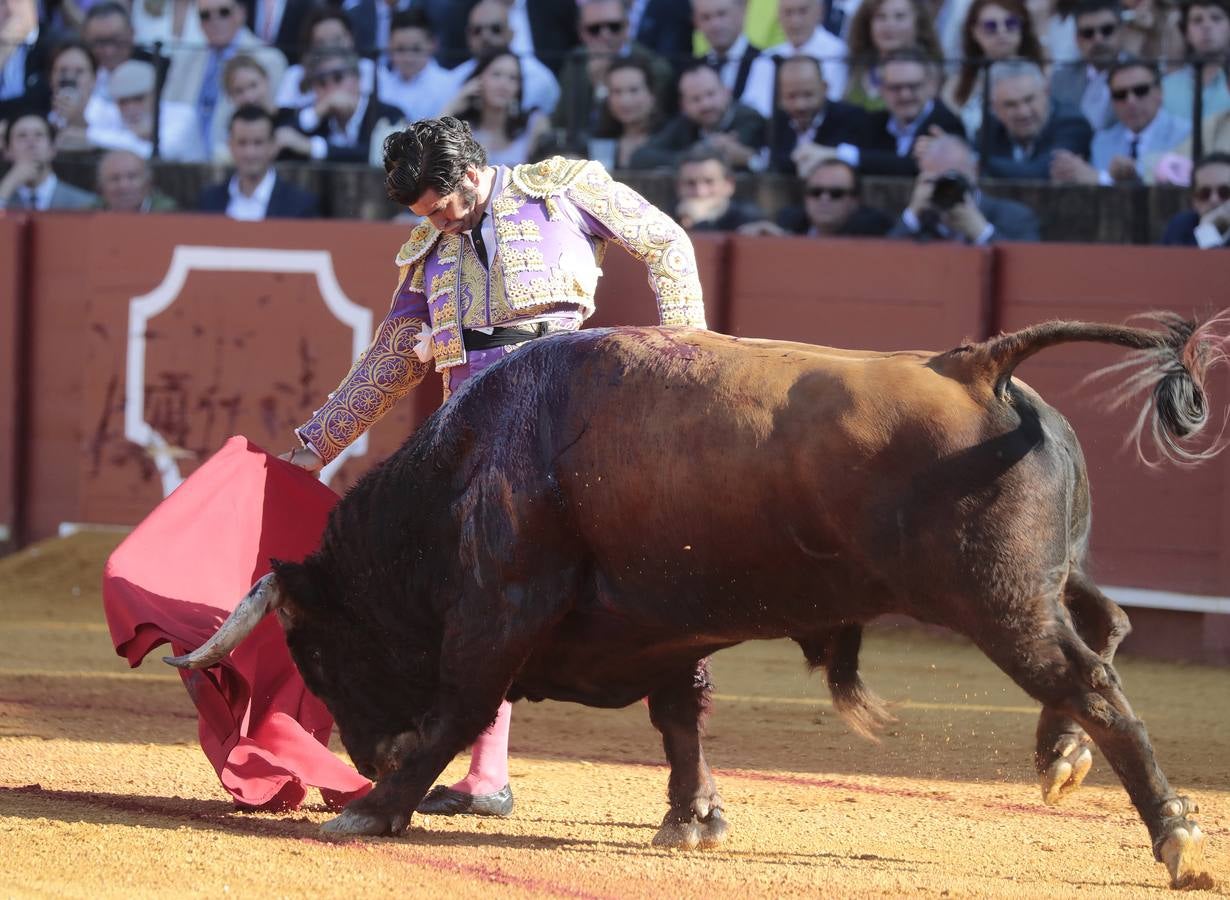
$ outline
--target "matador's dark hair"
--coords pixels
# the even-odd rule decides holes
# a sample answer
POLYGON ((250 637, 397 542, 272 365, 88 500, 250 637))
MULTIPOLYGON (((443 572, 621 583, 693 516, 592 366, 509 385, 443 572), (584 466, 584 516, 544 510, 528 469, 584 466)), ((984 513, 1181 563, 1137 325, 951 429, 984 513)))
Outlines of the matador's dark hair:
POLYGON ((386 187, 389 198, 402 206, 409 206, 417 201, 425 190, 432 189, 442 196, 451 193, 459 187, 467 167, 484 167, 488 163, 485 149, 474 140, 468 124, 449 115, 438 118, 420 120, 386 138, 383 147, 386 187))

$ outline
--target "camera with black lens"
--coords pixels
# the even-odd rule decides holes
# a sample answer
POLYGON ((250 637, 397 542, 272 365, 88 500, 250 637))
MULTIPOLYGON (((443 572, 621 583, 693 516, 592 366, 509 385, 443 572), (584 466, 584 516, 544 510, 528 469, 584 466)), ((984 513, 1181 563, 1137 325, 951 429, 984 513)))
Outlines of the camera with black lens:
POLYGON ((950 170, 937 177, 933 184, 931 203, 934 207, 942 211, 947 211, 960 204, 972 189, 972 184, 964 174, 954 170, 950 170))

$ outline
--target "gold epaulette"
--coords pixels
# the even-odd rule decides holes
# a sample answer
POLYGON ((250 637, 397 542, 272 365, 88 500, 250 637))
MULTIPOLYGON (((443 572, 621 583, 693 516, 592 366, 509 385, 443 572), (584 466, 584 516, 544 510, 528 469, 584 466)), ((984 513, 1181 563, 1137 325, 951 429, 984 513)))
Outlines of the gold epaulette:
POLYGON ((530 198, 541 199, 560 194, 580 178, 587 168, 592 166, 601 169, 601 164, 585 160, 570 159, 560 156, 554 156, 537 163, 523 164, 513 168, 511 177, 515 186, 530 198))
POLYGON ((441 234, 429 221, 424 220, 414 227, 409 238, 401 247, 396 258, 396 265, 405 266, 416 262, 427 254, 441 234))

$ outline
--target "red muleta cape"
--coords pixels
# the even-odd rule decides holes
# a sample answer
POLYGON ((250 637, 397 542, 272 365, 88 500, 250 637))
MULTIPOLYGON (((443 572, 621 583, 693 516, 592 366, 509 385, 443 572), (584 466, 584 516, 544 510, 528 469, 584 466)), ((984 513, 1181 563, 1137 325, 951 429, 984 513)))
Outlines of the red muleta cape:
MULTIPOLYGON (((104 610, 116 651, 134 668, 155 648, 168 641, 177 656, 203 645, 258 579, 270 571, 270 558, 299 562, 317 548, 328 514, 339 497, 309 474, 270 455, 242 437, 234 437, 151 512, 109 558, 103 576, 104 610)), ((370 790, 370 783, 326 748, 334 721, 321 701, 308 692, 290 657, 279 621, 269 615, 224 661, 207 669, 180 673, 199 714, 199 740, 224 787, 240 806, 270 810, 295 809, 305 798, 308 786, 319 787, 327 805, 336 808, 370 790)))

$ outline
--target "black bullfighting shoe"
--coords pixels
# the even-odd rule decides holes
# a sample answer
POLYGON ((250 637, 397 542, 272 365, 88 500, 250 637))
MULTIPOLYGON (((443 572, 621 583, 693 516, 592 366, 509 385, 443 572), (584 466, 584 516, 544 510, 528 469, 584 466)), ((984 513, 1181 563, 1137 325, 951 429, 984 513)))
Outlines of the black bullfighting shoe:
POLYGON ((492 793, 476 795, 460 792, 441 785, 434 786, 417 806, 417 813, 431 815, 474 815, 504 817, 509 816, 513 810, 514 800, 510 784, 506 784, 501 790, 492 793))

